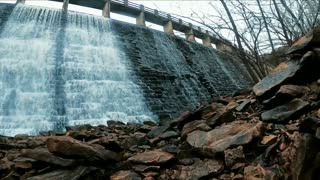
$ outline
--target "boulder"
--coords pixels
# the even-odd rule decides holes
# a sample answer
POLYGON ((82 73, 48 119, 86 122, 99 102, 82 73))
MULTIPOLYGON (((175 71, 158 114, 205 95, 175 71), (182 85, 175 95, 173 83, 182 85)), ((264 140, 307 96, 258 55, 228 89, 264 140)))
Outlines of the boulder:
POLYGON ((28 180, 72 180, 77 180, 95 170, 97 169, 93 167, 88 167, 80 166, 76 168, 68 170, 59 170, 51 171, 51 172, 39 175, 38 175, 28 178, 28 180))
POLYGON ((76 165, 77 161, 70 159, 66 159, 59 157, 55 156, 46 149, 33 149, 35 150, 29 149, 23 149, 20 156, 23 157, 29 158, 55 165, 65 167, 71 167, 76 165))
POLYGON ((251 142, 253 138, 259 137, 262 135, 264 128, 264 123, 260 122, 256 123, 249 123, 241 121, 234 121, 234 122, 218 127, 213 130, 208 132, 197 130, 191 133, 187 137, 187 142, 200 153, 206 156, 214 156, 218 152, 222 152, 227 149, 233 146, 239 145, 243 145, 247 144, 251 142))
POLYGON ((129 158, 128 160, 132 162, 144 164, 162 164, 167 162, 175 158, 174 157, 172 154, 159 150, 155 150, 153 151, 148 151, 141 153, 139 153, 129 158))
POLYGON ((117 172, 112 175, 111 174, 110 180, 141 180, 141 177, 136 173, 133 171, 128 170, 124 171, 121 171, 117 172))
POLYGON ((109 150, 107 150, 102 146, 94 144, 90 145, 85 143, 83 143, 72 138, 67 136, 57 136, 55 137, 50 137, 47 141, 47 147, 50 152, 64 157, 71 158, 81 158, 91 162, 100 161, 118 161, 121 159, 120 155, 116 153, 109 150))
POLYGON ((262 121, 271 122, 283 122, 287 120, 288 120, 294 116, 297 116, 301 114, 309 105, 309 103, 297 98, 295 99, 294 99, 288 103, 277 107, 273 109, 266 111, 261 114, 261 117, 262 121))
POLYGON ((220 174, 223 170, 224 169, 223 162, 218 161, 216 160, 206 159, 202 161, 199 161, 196 163, 192 165, 188 166, 178 166, 178 170, 176 170, 174 174, 171 177, 172 179, 185 180, 204 179, 202 178, 208 179, 212 176, 216 176, 220 174))
POLYGON ((290 61, 287 67, 280 71, 269 75, 264 78, 253 87, 253 91, 258 98, 263 99, 267 99, 273 96, 279 89, 282 85, 287 84, 296 84, 294 85, 305 84, 311 82, 319 78, 320 74, 316 67, 319 67, 320 63, 316 58, 315 53, 309 51, 298 61, 290 61))
POLYGON ((197 120, 195 121, 190 122, 186 124, 185 124, 182 130, 182 134, 181 132, 182 137, 186 136, 187 135, 193 131, 197 130, 208 131, 212 129, 207 125, 205 120, 197 120))

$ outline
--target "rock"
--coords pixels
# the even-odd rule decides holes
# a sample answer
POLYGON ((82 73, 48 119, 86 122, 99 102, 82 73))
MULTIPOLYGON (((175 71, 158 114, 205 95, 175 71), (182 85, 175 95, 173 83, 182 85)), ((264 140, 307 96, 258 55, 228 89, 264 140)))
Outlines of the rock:
POLYGON ((119 126, 125 125, 123 122, 111 120, 108 120, 107 123, 108 126, 114 126, 121 125, 119 126))
POLYGON ((111 174, 110 180, 141 180, 141 178, 138 174, 133 171, 129 171, 129 170, 127 171, 121 171, 117 172, 112 175, 111 174))
POLYGON ((236 163, 238 162, 239 163, 244 162, 245 158, 243 151, 243 147, 241 146, 236 147, 238 148, 230 149, 226 149, 224 152, 225 158, 225 162, 226 166, 231 167, 236 163))
POLYGON ((175 158, 174 157, 172 154, 158 150, 153 150, 155 151, 148 151, 141 153, 139 153, 129 158, 128 160, 136 163, 147 164, 162 164, 167 162, 175 158))
POLYGON ((173 179, 184 180, 188 180, 201 179, 203 178, 208 179, 209 176, 216 176, 220 174, 223 171, 224 167, 222 162, 216 160, 206 159, 207 160, 200 161, 190 166, 178 166, 178 170, 176 171, 175 172, 171 178, 173 179))
POLYGON ((143 145, 148 145, 149 143, 149 139, 148 139, 146 134, 144 133, 139 132, 135 132, 135 133, 126 138, 121 142, 120 147, 123 149, 128 149, 133 146, 136 145, 138 146, 143 145))
POLYGON ((251 104, 253 101, 254 100, 247 99, 243 99, 240 105, 237 106, 235 110, 239 112, 243 111, 246 107, 247 109, 247 106, 251 104))
POLYGON ((261 99, 266 99, 272 97, 274 93, 278 91, 281 85, 288 84, 297 84, 295 85, 304 84, 311 82, 319 78, 319 71, 316 70, 316 67, 318 67, 319 63, 315 58, 315 54, 313 52, 309 51, 302 57, 300 61, 290 61, 287 67, 280 71, 269 75, 264 78, 258 83, 253 87, 253 93, 261 99))
POLYGON ((309 103, 304 101, 300 99, 294 99, 288 103, 277 107, 273 109, 266 111, 261 114, 261 117, 262 121, 273 122, 283 122, 287 120, 288 120, 294 116, 299 116, 309 105, 309 103))
POLYGON ((315 45, 319 44, 319 35, 320 29, 318 28, 317 28, 309 31, 306 35, 301 37, 296 41, 292 44, 292 46, 288 49, 287 54, 299 54, 306 51, 311 50, 312 46, 315 45))
POLYGON ((277 180, 279 179, 274 172, 271 171, 266 169, 259 165, 257 166, 248 166, 244 168, 244 179, 247 180, 267 180, 265 179, 272 180, 277 180))
POLYGON ((118 154, 109 150, 106 150, 103 146, 97 145, 91 145, 80 142, 70 137, 66 136, 59 136, 55 137, 50 137, 47 141, 47 147, 50 152, 64 157, 71 158, 83 158, 88 161, 92 162, 97 161, 118 161, 122 158, 118 154))
POLYGON ((46 149, 35 149, 33 150, 27 149, 24 150, 23 149, 20 156, 30 158, 41 161, 51 164, 64 167, 71 167, 76 165, 77 161, 70 159, 66 159, 59 157, 55 156, 46 149))
POLYGON ((273 135, 266 135, 268 136, 264 136, 261 141, 261 144, 264 145, 270 145, 276 142, 277 138, 277 136, 273 135))
POLYGON ((14 165, 14 164, 7 159, 8 158, 4 158, 0 160, 0 178, 1 178, 7 175, 12 169, 14 165))
POLYGON ((92 167, 87 167, 79 166, 79 167, 69 170, 59 170, 51 171, 51 172, 39 175, 38 175, 28 178, 28 180, 72 180, 77 180, 95 170, 97 169, 92 167))
POLYGON ((316 128, 320 127, 320 119, 318 118, 312 117, 308 117, 304 119, 300 124, 300 131, 313 134, 318 129, 316 128))
POLYGON ((241 121, 234 121, 234 122, 218 127, 213 130, 208 132, 202 131, 197 130, 189 134, 187 138, 187 142, 200 153, 206 156, 214 156, 218 152, 222 152, 232 146, 241 145, 247 144, 251 142, 254 137, 260 137, 263 132, 264 128, 264 124, 262 122, 256 123, 248 123, 241 121))
POLYGON ((161 126, 157 126, 152 129, 147 135, 149 138, 154 138, 158 136, 166 131, 170 128, 170 125, 165 125, 161 126))
POLYGON ((140 165, 136 165, 132 167, 133 169, 134 170, 138 172, 145 172, 152 171, 156 171, 156 172, 160 170, 160 166, 152 166, 140 165))
POLYGON ((269 106, 273 106, 283 104, 281 103, 287 102, 291 100, 296 97, 298 97, 310 91, 310 89, 309 88, 305 86, 289 85, 282 85, 276 94, 271 98, 263 102, 265 104, 269 106))
POLYGON ((32 169, 32 163, 26 161, 22 162, 24 161, 18 161, 20 162, 16 162, 15 165, 15 170, 18 172, 24 172, 29 170, 32 169))
POLYGON ((175 131, 167 131, 158 136, 150 140, 151 143, 154 143, 159 142, 159 141, 168 139, 177 137, 180 135, 175 131))
POLYGON ((182 133, 181 132, 182 137, 186 136, 187 135, 193 131, 196 130, 208 131, 212 129, 207 125, 205 120, 197 120, 195 121, 194 121, 187 123, 183 126, 182 133))
POLYGON ((219 103, 215 103, 211 104, 211 106, 212 110, 210 114, 208 113, 206 116, 208 117, 203 117, 206 121, 209 126, 214 127, 223 123, 225 123, 233 121, 235 118, 232 112, 234 111, 232 110, 236 107, 236 103, 234 102, 232 102, 225 106, 219 103))
POLYGON ((109 135, 112 133, 108 134, 108 136, 105 136, 98 139, 93 140, 87 143, 92 144, 97 144, 101 145, 107 149, 117 152, 121 151, 122 149, 120 145, 119 144, 118 138, 117 138, 115 134, 109 135))

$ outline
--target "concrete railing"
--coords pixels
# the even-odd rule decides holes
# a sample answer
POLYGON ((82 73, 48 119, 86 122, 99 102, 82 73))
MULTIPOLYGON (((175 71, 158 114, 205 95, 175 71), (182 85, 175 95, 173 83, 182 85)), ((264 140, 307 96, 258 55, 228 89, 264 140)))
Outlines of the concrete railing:
MULTIPOLYGON (((203 29, 188 22, 184 21, 178 17, 167 13, 146 7, 142 5, 131 2, 127 0, 49 0, 52 1, 63 2, 62 10, 67 11, 68 9, 68 3, 92 8, 103 10, 102 11, 102 15, 107 18, 110 18, 110 14, 111 12, 127 16, 136 18, 136 25, 146 26, 146 21, 155 24, 162 26, 165 33, 174 34, 174 30, 184 33, 187 40, 191 41, 195 41, 195 37, 201 39, 204 46, 208 47, 212 47, 213 43, 216 47, 216 49, 232 52, 233 47, 231 43, 227 40, 218 38, 212 32, 203 29)), ((26 0, 17 0, 17 3, 25 3, 26 0)))

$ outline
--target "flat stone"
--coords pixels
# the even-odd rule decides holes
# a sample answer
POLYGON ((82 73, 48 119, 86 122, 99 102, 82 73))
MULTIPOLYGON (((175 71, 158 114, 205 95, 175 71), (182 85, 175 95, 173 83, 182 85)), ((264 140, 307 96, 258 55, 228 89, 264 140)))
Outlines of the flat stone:
POLYGON ((266 135, 268 136, 264 136, 261 141, 261 144, 266 145, 270 145, 276 142, 277 138, 277 136, 273 135, 266 135))
POLYGON ((35 150, 27 149, 23 149, 21 153, 20 157, 25 157, 41 161, 51 164, 64 167, 68 167, 75 166, 77 162, 74 160, 70 159, 66 159, 59 157, 55 156, 46 149, 33 149, 35 150))
POLYGON ((223 104, 217 103, 212 103, 211 105, 212 111, 209 113, 205 115, 207 116, 202 118, 206 120, 206 121, 209 126, 214 127, 220 125, 220 124, 230 122, 234 120, 235 118, 235 116, 233 114, 233 109, 235 109, 237 104, 238 103, 232 102, 231 101, 228 105, 224 106, 223 104))
POLYGON ((28 178, 28 180, 72 180, 77 180, 93 171, 94 170, 96 170, 96 168, 92 167, 88 167, 80 166, 76 168, 69 170, 57 170, 44 174, 38 175, 28 178))
POLYGON ((129 171, 129 170, 127 171, 121 171, 117 172, 112 175, 111 174, 110 180, 141 180, 141 178, 138 174, 133 171, 129 171))
POLYGON ((170 125, 164 125, 162 126, 157 126, 153 128, 152 129, 147 135, 149 138, 154 138, 158 136, 166 131, 170 128, 170 125))
POLYGON ((199 179, 208 177, 209 176, 216 176, 220 174, 223 170, 224 169, 223 162, 218 161, 216 160, 206 159, 202 161, 200 161, 190 166, 178 166, 178 170, 173 174, 172 179, 191 180, 199 179))
POLYGON ((235 163, 240 162, 244 162, 245 158, 243 151, 243 147, 241 146, 239 146, 239 147, 231 149, 227 149, 224 151, 225 159, 225 163, 228 167, 232 167, 235 163))
POLYGON ((288 84, 304 84, 310 81, 311 83, 315 78, 315 80, 319 78, 319 73, 316 69, 320 63, 315 59, 315 55, 313 52, 309 51, 302 57, 300 61, 290 61, 287 67, 279 71, 269 75, 264 78, 253 87, 253 93, 261 99, 267 99, 273 96, 279 89, 281 85, 288 84))
POLYGON ((206 131, 210 131, 212 129, 207 125, 205 120, 195 120, 197 121, 193 121, 185 124, 182 130, 181 136, 183 137, 187 135, 193 131, 198 130, 206 131))
POLYGON ((89 144, 83 143, 72 138, 67 136, 58 136, 56 137, 50 137, 47 141, 47 147, 50 152, 64 157, 71 158, 82 158, 88 161, 119 161, 121 158, 118 154, 109 150, 107 150, 102 146, 94 144, 90 145, 89 144))
POLYGON ((160 164, 165 163, 173 159, 175 157, 171 154, 163 151, 157 150, 153 150, 155 151, 148 151, 141 153, 139 153, 129 158, 128 160, 136 163, 149 164, 160 164))
POLYGON ((187 142, 200 153, 206 156, 214 156, 218 152, 222 152, 232 146, 240 145, 244 145, 250 143, 253 138, 261 136, 263 132, 264 128, 264 123, 261 122, 257 123, 249 123, 241 121, 234 121, 234 122, 220 126, 209 132, 201 131, 197 130, 189 134, 187 138, 187 142))
POLYGON ((298 116, 309 104, 309 103, 297 98, 295 99, 294 99, 288 103, 277 107, 273 109, 266 111, 261 114, 261 117, 262 121, 273 122, 282 122, 288 120, 294 116, 296 115, 298 116))
POLYGON ((138 172, 143 172, 154 171, 158 171, 160 170, 160 166, 152 166, 148 165, 150 166, 144 165, 136 165, 132 167, 133 169, 134 170, 138 172))
POLYGON ((310 30, 307 34, 301 37, 296 41, 292 44, 292 46, 288 49, 287 54, 300 53, 304 51, 310 50, 311 46, 315 44, 319 44, 319 38, 318 38, 320 34, 319 35, 320 30, 319 28, 315 28, 315 29, 310 30))
POLYGON ((284 102, 287 102, 291 100, 296 97, 298 97, 310 91, 310 89, 309 88, 305 86, 291 85, 282 85, 275 95, 271 98, 263 102, 265 104, 271 106, 279 105, 284 102))

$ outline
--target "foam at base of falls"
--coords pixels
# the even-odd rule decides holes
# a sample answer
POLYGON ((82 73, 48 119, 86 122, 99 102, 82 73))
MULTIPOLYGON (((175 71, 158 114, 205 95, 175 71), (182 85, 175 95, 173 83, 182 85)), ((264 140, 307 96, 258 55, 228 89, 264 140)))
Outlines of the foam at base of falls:
POLYGON ((117 48, 116 40, 111 33, 108 19, 70 12, 66 14, 59 10, 48 9, 23 5, 17 5, 5 25, 0 35, 0 94, 4 94, 0 98, 0 134, 10 136, 18 134, 28 134, 33 135, 42 131, 55 130, 74 125, 87 124, 97 125, 102 124, 106 125, 106 120, 115 120, 125 122, 142 122, 148 120, 156 120, 155 116, 149 111, 139 86, 135 84, 132 74, 129 70, 131 65, 127 60, 123 52, 117 48))

